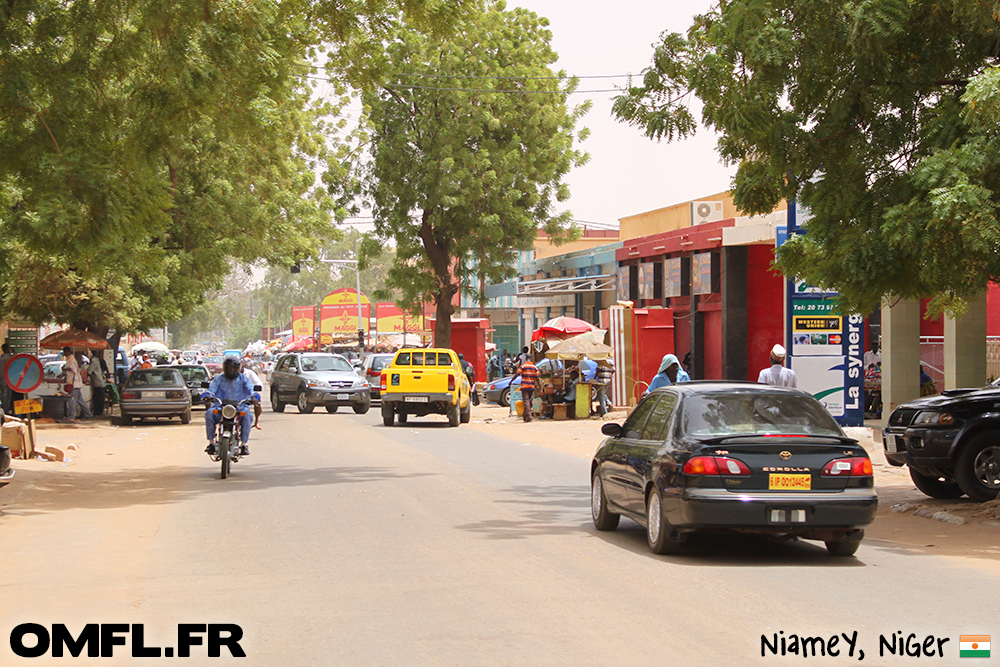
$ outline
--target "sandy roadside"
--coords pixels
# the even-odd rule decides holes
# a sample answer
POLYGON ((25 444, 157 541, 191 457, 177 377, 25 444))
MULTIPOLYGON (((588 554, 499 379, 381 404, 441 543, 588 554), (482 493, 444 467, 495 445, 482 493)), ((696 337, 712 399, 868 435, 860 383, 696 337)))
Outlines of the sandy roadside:
MULTIPOLYGON (((148 474, 156 470, 159 475, 184 474, 182 467, 202 460, 203 454, 192 449, 190 443, 200 441, 201 420, 190 425, 166 424, 150 428, 119 428, 103 421, 72 427, 51 427, 38 430, 40 443, 66 450, 67 461, 14 460, 17 475, 14 482, 0 492, 0 528, 8 519, 27 516, 42 508, 101 507, 99 498, 128 478, 148 488, 130 487, 139 503, 157 504, 156 495, 171 485, 170 479, 157 481, 148 474), (68 449, 72 442, 78 449, 68 449)), ((866 530, 868 539, 892 548, 961 556, 1000 560, 1000 500, 986 506, 977 503, 933 500, 915 489, 905 468, 895 468, 886 463, 879 443, 873 442, 866 428, 849 433, 860 440, 872 456, 880 505, 876 522, 866 530), (918 508, 926 508, 934 512, 943 511, 966 520, 961 526, 915 515, 918 508), (905 512, 892 511, 901 506, 907 507, 905 512)), ((584 458, 590 458, 604 437, 600 432, 602 419, 555 421, 538 419, 527 425, 499 406, 481 405, 474 409, 470 428, 584 458)), ((622 422, 626 416, 624 410, 610 413, 605 420, 622 422)))

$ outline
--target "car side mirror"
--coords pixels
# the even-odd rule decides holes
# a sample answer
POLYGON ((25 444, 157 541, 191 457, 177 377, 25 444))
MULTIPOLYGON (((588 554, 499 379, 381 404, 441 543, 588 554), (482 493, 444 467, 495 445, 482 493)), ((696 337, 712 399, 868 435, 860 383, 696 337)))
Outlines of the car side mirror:
POLYGON ((605 423, 601 429, 602 434, 613 437, 616 437, 620 435, 622 431, 622 426, 616 423, 605 423))
POLYGON ((254 385, 253 390, 253 391, 258 392, 262 391, 262 386, 260 385, 254 385))
POLYGON ((210 387, 210 383, 205 381, 202 381, 201 383, 201 387, 207 389, 210 387))

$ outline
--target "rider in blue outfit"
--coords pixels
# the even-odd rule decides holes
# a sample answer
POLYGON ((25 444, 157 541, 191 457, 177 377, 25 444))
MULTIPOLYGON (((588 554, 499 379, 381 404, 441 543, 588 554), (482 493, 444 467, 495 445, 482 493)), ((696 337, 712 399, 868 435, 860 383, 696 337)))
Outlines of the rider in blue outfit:
MULTIPOLYGON (((241 364, 239 359, 232 357, 226 357, 223 364, 223 373, 214 377, 210 384, 208 391, 221 400, 228 400, 241 401, 254 394, 254 387, 251 380, 241 372, 241 364)), ((215 455, 215 446, 214 442, 217 426, 222 417, 210 407, 206 411, 206 431, 209 442, 206 452, 215 455)), ((252 411, 244 410, 244 416, 240 418, 241 456, 249 455, 248 442, 254 419, 252 411)))

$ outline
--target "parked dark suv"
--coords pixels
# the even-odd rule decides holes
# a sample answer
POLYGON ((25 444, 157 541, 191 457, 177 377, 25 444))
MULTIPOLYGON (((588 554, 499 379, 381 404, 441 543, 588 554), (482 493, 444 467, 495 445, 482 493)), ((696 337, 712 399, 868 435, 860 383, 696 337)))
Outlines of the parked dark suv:
POLYGON ((1000 491, 1000 387, 992 386, 986 388, 947 390, 940 395, 924 397, 898 406, 891 414, 883 435, 886 459, 894 466, 907 465, 913 482, 920 491, 933 498, 952 499, 965 495, 974 501, 983 502, 995 499, 1000 491))
POLYGON ((351 406, 356 414, 366 414, 370 408, 370 393, 368 385, 345 358, 339 355, 324 353, 294 353, 278 358, 270 379, 270 397, 272 409, 277 412, 282 412, 286 404, 294 403, 300 413, 311 413, 318 404, 323 406, 332 414, 341 406, 351 406))

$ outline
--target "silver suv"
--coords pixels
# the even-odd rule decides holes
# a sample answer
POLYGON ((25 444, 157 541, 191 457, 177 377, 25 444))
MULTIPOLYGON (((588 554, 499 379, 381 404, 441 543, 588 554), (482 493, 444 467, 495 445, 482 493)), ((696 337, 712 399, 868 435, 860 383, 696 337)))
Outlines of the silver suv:
POLYGON ((351 406, 356 414, 366 414, 370 408, 370 391, 366 382, 343 356, 325 353, 302 353, 285 355, 277 360, 270 380, 270 398, 272 410, 282 413, 286 404, 294 403, 300 413, 311 413, 318 404, 324 406, 329 413, 334 413, 342 406, 351 406))

